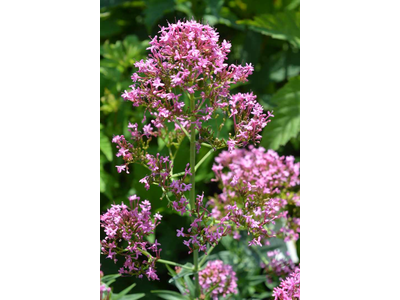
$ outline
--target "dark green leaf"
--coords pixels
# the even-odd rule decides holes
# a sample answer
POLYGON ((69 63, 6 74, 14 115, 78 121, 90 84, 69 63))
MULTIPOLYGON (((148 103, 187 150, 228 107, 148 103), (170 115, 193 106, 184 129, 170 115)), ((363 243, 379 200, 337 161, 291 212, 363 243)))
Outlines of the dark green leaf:
POLYGON ((272 149, 277 150, 280 146, 284 145, 292 138, 296 137, 300 131, 300 76, 298 76, 290 79, 288 83, 282 88, 272 97, 271 102, 275 107, 272 120, 264 129, 261 145, 268 149, 272 149))
MULTIPOLYGON (((119 299, 121 300, 135 300, 143 298, 146 294, 144 293, 135 293, 137 294, 132 294, 123 296, 123 297, 119 299)), ((112 300, 114 300, 113 298, 112 300)))
POLYGON ((153 26, 164 14, 165 13, 170 11, 173 10, 175 4, 174 0, 166 0, 160 1, 154 0, 150 0, 146 2, 147 6, 145 10, 144 9, 145 17, 145 24, 149 32, 153 26))
POLYGON ((188 300, 191 298, 182 295, 178 293, 173 291, 163 290, 154 290, 150 292, 153 293, 157 295, 159 297, 163 299, 170 300, 188 300))
POLYGON ((241 20, 236 22, 239 24, 245 24, 249 25, 251 29, 262 33, 276 39, 285 40, 291 43, 295 48, 300 48, 300 13, 293 11, 285 11, 274 15, 270 14, 266 14, 254 17, 254 20, 241 20))
MULTIPOLYGON (((183 277, 187 275, 191 275, 194 274, 193 271, 185 268, 182 268, 180 272, 168 281, 171 283, 179 278, 183 277)), ((190 268, 193 268, 193 264, 189 263, 187 263, 184 265, 190 268)))
POLYGON ((185 277, 184 275, 184 280, 188 289, 189 289, 190 295, 193 297, 195 297, 195 286, 192 281, 190 277, 189 276, 191 275, 186 275, 185 277))
POLYGON ((101 281, 106 284, 109 285, 110 285, 110 281, 114 280, 121 276, 120 274, 109 274, 111 275, 106 275, 102 277, 101 281))
POLYGON ((109 161, 113 160, 112 159, 112 148, 111 143, 108 137, 101 131, 100 132, 100 149, 104 154, 109 161))
POLYGON ((122 298, 123 297, 128 294, 131 289, 136 286, 136 283, 133 284, 126 288, 124 290, 117 294, 113 294, 113 300, 121 300, 122 298))

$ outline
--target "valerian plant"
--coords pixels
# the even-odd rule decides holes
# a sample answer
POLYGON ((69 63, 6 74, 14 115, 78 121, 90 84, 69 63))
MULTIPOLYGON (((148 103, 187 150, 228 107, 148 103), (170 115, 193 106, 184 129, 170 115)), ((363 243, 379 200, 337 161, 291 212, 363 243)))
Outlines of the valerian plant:
MULTIPOLYGON (((99 220, 106 236, 101 242, 101 252, 115 262, 120 258, 124 259, 123 267, 118 271, 122 275, 132 275, 150 280, 159 280, 157 273, 157 263, 175 266, 178 271, 185 269, 194 275, 193 299, 216 298, 238 293, 235 273, 231 267, 218 260, 210 261, 202 270, 203 260, 199 262, 199 252, 210 253, 223 236, 230 235, 239 238, 239 230, 245 229, 253 237, 248 246, 267 244, 269 238, 280 234, 288 239, 298 239, 299 218, 289 213, 288 206, 295 211, 298 204, 299 166, 292 157, 279 157, 275 152, 252 148, 245 150, 235 149, 260 142, 262 129, 271 121, 272 113, 265 112, 252 93, 230 94, 229 90, 232 84, 245 82, 255 69, 250 63, 244 66, 225 63, 232 45, 225 40, 221 41, 215 29, 192 20, 183 22, 179 21, 162 28, 150 42, 148 58, 133 64, 138 70, 131 76, 133 83, 121 96, 135 107, 141 106, 145 108, 142 125, 129 123, 130 138, 118 134, 111 139, 118 149, 117 156, 122 158, 123 164, 116 166, 118 172, 129 172, 129 166, 134 163, 142 165, 148 169, 148 175, 139 180, 148 190, 153 186, 161 189, 170 209, 177 211, 182 217, 190 217, 192 222, 189 228, 176 228, 176 236, 183 238, 183 244, 188 247, 188 254, 193 254, 193 267, 161 259, 161 245, 155 240, 152 244, 146 239, 162 221, 162 216, 157 212, 151 212, 151 202, 147 200, 141 201, 138 195, 129 196, 129 204, 113 205, 99 220), (213 152, 227 147, 216 160, 213 170, 222 187, 222 193, 208 200, 204 199, 204 193, 196 193, 195 184, 196 171, 213 152), (184 171, 177 173, 173 170, 180 144, 187 138, 190 143, 189 161, 184 171), (169 155, 149 154, 149 144, 153 138, 161 139, 168 149, 169 155), (229 117, 233 122, 233 130, 228 139, 220 138, 220 133, 229 117), (202 146, 208 148, 209 152, 196 162, 196 156, 202 146), (273 226, 278 218, 286 220, 285 225, 278 230, 273 226), (222 121, 216 128, 212 125, 218 120, 222 121)), ((285 292, 278 289, 275 294, 279 297, 285 292)), ((285 267, 285 274, 293 270, 285 267)), ((190 290, 189 284, 184 284, 190 290)))

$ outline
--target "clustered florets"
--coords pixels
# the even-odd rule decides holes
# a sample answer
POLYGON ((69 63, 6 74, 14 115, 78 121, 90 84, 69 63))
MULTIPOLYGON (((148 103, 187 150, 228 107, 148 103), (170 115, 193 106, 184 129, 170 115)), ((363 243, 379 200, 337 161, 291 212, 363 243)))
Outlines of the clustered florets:
POLYGON ((233 270, 231 266, 225 264, 220 260, 215 260, 213 261, 209 261, 206 266, 203 270, 199 271, 199 282, 202 289, 202 294, 206 294, 207 292, 212 291, 211 296, 213 300, 218 300, 220 296, 225 297, 231 294, 238 294, 237 285, 237 279, 236 274, 233 270))
POLYGON ((300 298, 300 268, 296 268, 294 272, 287 277, 286 279, 282 280, 279 287, 275 287, 273 291, 274 300, 299 300, 300 298))
POLYGON ((290 256, 283 253, 278 249, 272 251, 268 251, 267 254, 268 264, 261 262, 261 267, 265 269, 267 280, 268 282, 272 282, 273 277, 277 276, 280 278, 285 277, 292 273, 295 269, 295 265, 291 259, 290 256))
POLYGON ((149 280, 159 280, 155 270, 155 260, 160 257, 161 250, 157 247, 161 245, 156 241, 152 244, 144 240, 148 235, 152 234, 162 217, 158 212, 154 216, 154 221, 151 217, 151 204, 147 200, 140 202, 140 198, 135 195, 129 197, 130 203, 130 208, 123 203, 120 205, 114 205, 103 214, 100 218, 100 223, 103 228, 106 235, 104 239, 101 241, 102 253, 107 255, 107 258, 117 261, 117 254, 125 258, 125 262, 123 266, 119 271, 120 274, 136 275, 140 278, 145 274, 149 280), (151 251, 156 254, 156 258, 152 257, 147 251, 151 251), (146 259, 142 259, 144 255, 146 259))
POLYGON ((300 182, 299 177, 299 163, 294 163, 294 157, 281 157, 275 152, 271 150, 265 151, 263 147, 255 148, 250 145, 249 150, 243 149, 237 149, 231 152, 224 151, 215 159, 216 163, 212 168, 216 177, 215 181, 219 181, 222 188, 222 193, 211 199, 208 203, 213 207, 212 216, 217 219, 227 218, 238 227, 245 227, 254 237, 248 244, 262 246, 261 239, 270 237, 276 234, 273 228, 267 228, 271 224, 275 224, 276 219, 281 218, 287 223, 279 231, 283 236, 297 239, 299 230, 299 219, 289 215, 289 210, 297 212, 296 208, 300 205, 299 196, 292 191, 296 191, 300 182))
POLYGON ((193 252, 193 250, 197 250, 205 252, 207 255, 207 243, 211 246, 215 246, 223 236, 231 233, 231 226, 223 224, 224 221, 227 221, 228 218, 222 219, 220 223, 214 224, 214 221, 210 212, 204 207, 203 202, 204 194, 196 196, 195 206, 195 210, 190 210, 190 214, 194 217, 194 221, 190 225, 190 227, 187 231, 187 233, 184 232, 184 228, 177 229, 177 237, 181 236, 184 237, 190 237, 182 243, 189 248, 189 254, 193 252))
POLYGON ((167 27, 161 27, 160 36, 155 36, 150 43, 150 53, 148 59, 134 63, 139 70, 131 76, 133 83, 130 91, 126 91, 121 95, 125 100, 133 102, 133 106, 143 106, 150 114, 152 119, 149 124, 143 126, 143 134, 137 133, 137 124, 133 125, 136 137, 167 136, 171 139, 167 124, 172 122, 177 132, 183 135, 185 130, 189 133, 191 124, 195 123, 195 129, 199 131, 199 141, 206 141, 215 147, 228 146, 230 151, 235 146, 244 146, 251 142, 257 142, 262 138, 259 134, 270 120, 272 113, 264 114, 262 106, 256 101, 256 96, 251 93, 231 95, 229 91, 230 85, 239 82, 245 82, 254 69, 250 63, 245 66, 224 63, 232 45, 228 41, 219 42, 219 35, 210 25, 203 25, 195 21, 178 22, 167 27), (215 117, 221 112, 233 119, 234 123, 234 135, 227 141, 221 141, 214 137, 209 129, 205 129, 202 124, 215 117), (194 99, 194 109, 189 109, 189 99, 194 99))

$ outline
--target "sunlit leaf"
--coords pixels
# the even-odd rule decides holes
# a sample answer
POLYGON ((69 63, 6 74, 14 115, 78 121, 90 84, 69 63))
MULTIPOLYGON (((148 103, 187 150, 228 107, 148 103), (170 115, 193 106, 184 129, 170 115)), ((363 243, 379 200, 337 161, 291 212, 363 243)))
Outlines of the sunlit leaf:
POLYGON ((113 160, 112 159, 112 148, 111 143, 108 137, 101 131, 100 132, 100 149, 104 154, 109 161, 113 160))

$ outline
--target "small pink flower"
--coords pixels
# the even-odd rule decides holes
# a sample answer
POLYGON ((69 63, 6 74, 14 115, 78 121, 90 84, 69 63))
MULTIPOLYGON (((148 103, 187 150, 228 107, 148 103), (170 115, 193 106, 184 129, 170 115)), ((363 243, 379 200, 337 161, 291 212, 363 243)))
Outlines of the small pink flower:
POLYGON ((124 165, 120 165, 122 166, 116 166, 118 173, 120 173, 126 169, 126 166, 124 165))
POLYGON ((186 235, 183 233, 184 229, 182 226, 181 230, 177 229, 176 232, 177 230, 177 237, 182 236, 183 237, 186 235))

